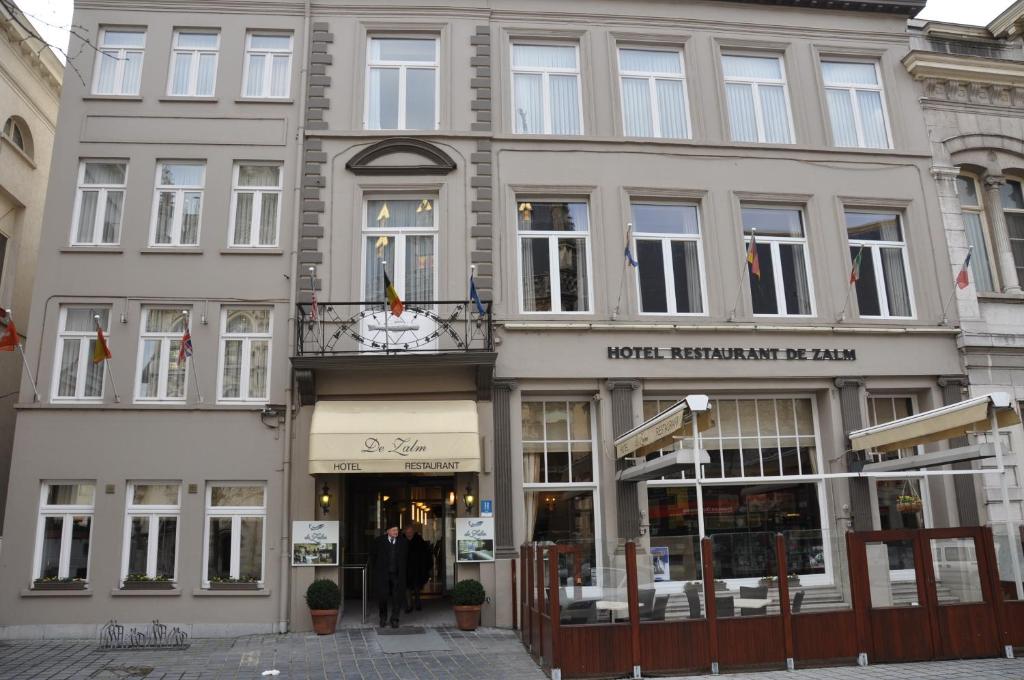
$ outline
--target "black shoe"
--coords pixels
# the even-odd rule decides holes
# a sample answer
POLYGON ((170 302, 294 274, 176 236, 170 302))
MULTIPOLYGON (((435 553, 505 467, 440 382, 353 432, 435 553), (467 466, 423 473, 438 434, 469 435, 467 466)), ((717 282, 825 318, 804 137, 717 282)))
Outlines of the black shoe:
POLYGON ((391 628, 396 629, 399 627, 399 622, 396 620, 392 620, 390 626, 391 624, 391 628))
POLYGON ((412 607, 408 607, 404 609, 405 613, 410 613, 414 610, 413 609, 412 607))

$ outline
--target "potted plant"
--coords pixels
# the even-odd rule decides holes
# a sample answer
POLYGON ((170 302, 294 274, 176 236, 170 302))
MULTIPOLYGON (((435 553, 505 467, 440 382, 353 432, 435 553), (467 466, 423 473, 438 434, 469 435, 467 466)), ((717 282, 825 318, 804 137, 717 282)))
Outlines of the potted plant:
POLYGON ((130 573, 125 578, 122 585, 122 590, 168 590, 173 589, 174 583, 167 576, 159 575, 151 578, 144 574, 136 573, 130 573))
POLYGON ((722 592, 728 590, 728 585, 726 581, 718 579, 715 579, 713 583, 714 583, 714 588, 716 592, 722 592))
POLYGON ((923 507, 923 502, 921 498, 915 495, 900 495, 897 499, 897 510, 901 513, 915 513, 921 511, 923 507))
POLYGON ((86 584, 84 579, 66 577, 62 578, 56 577, 43 577, 34 581, 33 585, 33 589, 38 590, 84 590, 86 584))
POLYGON ((258 579, 255 577, 236 578, 224 577, 210 577, 210 590, 257 590, 259 587, 258 579))
POLYGON ((702 590, 703 584, 701 581, 689 581, 684 584, 684 592, 689 591, 698 591, 702 590))
POLYGON ((467 631, 475 630, 480 625, 480 618, 481 606, 486 600, 485 590, 480 582, 472 579, 458 581, 452 591, 452 597, 457 626, 460 630, 467 631))
POLYGON ((312 582, 307 589, 306 596, 306 601, 311 614, 314 632, 319 635, 329 635, 334 634, 338 617, 338 611, 341 601, 341 592, 339 587, 335 582, 328 579, 319 579, 312 582))

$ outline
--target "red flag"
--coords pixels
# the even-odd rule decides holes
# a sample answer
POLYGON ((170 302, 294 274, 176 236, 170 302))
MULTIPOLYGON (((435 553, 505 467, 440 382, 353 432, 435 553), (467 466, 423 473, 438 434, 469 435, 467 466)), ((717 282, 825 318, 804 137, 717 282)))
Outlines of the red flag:
POLYGON ((969 284, 969 265, 971 258, 973 252, 969 251, 961 268, 956 278, 956 285, 961 289, 967 288, 969 284))
POLYGON ((12 319, 7 315, 6 310, 0 309, 0 320, 6 319, 4 331, 0 335, 0 351, 13 351, 18 348, 20 341, 15 325, 12 319))
POLYGON ((105 335, 97 320, 96 327, 97 336, 92 358, 92 362, 96 364, 112 358, 112 354, 106 341, 105 335))

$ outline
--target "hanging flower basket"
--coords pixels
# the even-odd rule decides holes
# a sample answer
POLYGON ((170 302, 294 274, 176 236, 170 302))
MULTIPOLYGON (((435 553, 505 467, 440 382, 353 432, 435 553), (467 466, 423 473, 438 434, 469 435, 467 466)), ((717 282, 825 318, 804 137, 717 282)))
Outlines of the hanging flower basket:
POLYGON ((923 502, 921 497, 906 495, 897 497, 897 510, 901 513, 916 513, 921 511, 923 507, 923 502))

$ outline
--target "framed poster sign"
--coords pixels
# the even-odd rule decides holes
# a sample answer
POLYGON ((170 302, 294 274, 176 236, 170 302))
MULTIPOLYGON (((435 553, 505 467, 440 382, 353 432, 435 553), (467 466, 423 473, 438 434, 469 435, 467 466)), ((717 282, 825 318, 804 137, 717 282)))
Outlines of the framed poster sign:
POLYGON ((494 518, 456 518, 456 542, 457 562, 489 562, 494 561, 494 518))
POLYGON ((668 547, 657 547, 651 546, 650 552, 652 563, 653 580, 656 582, 663 581, 670 581, 670 555, 668 547))
POLYGON ((339 566, 339 521, 294 521, 292 532, 292 566, 339 566))

